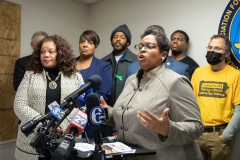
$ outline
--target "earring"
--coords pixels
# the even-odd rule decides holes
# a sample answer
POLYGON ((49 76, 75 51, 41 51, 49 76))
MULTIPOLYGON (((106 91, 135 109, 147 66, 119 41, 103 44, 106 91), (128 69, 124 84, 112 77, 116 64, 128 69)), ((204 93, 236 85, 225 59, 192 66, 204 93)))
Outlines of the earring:
POLYGON ((165 58, 165 57, 161 57, 162 59, 163 62, 165 58))

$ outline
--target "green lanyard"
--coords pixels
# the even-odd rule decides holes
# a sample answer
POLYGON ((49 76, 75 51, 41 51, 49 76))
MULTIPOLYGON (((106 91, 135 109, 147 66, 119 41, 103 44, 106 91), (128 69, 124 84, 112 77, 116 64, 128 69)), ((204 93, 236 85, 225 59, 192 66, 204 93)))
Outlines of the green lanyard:
POLYGON ((115 77, 121 81, 123 80, 124 76, 122 76, 115 74, 115 77))

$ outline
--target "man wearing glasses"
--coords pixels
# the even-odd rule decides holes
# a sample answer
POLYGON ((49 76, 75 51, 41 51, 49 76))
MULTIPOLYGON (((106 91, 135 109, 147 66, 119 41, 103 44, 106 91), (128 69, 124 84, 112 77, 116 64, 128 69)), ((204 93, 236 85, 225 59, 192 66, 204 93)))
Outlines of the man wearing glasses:
POLYGON ((193 86, 195 96, 196 96, 199 106, 203 123, 205 127, 204 133, 197 139, 199 145, 203 155, 204 159, 219 160, 225 160, 229 157, 234 137, 240 126, 240 86, 239 88, 240 80, 240 72, 227 64, 225 60, 229 57, 231 48, 231 43, 228 38, 223 35, 215 35, 212 36, 207 48, 206 58, 209 65, 197 68, 193 74, 191 81, 193 86))

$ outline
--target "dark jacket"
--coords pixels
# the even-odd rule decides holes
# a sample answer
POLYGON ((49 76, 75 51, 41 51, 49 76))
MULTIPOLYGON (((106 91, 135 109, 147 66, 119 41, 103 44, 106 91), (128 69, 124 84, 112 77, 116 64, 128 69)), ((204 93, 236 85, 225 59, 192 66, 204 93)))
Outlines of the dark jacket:
POLYGON ((118 97, 122 91, 123 88, 126 80, 128 71, 128 66, 133 62, 138 60, 137 55, 132 52, 128 49, 127 49, 122 56, 118 62, 117 64, 114 56, 113 53, 111 53, 101 59, 104 60, 110 63, 111 67, 112 79, 113 77, 112 90, 111 95, 107 102, 109 104, 107 105, 113 106, 118 97))
POLYGON ((27 66, 30 64, 31 55, 27 56, 20 58, 17 60, 16 59, 14 73, 13 82, 14 90, 16 91, 22 80, 26 71, 27 66))
MULTIPOLYGON (((102 60, 98 59, 94 56, 93 57, 90 67, 86 69, 80 70, 80 74, 81 74, 83 78, 85 83, 87 83, 88 79, 93 75, 98 75, 102 78, 102 82, 98 89, 95 91, 99 96, 103 96, 106 101, 111 94, 112 81, 111 76, 110 67, 109 63, 106 62, 102 60)), ((80 57, 80 56, 76 58, 77 61, 80 57)))

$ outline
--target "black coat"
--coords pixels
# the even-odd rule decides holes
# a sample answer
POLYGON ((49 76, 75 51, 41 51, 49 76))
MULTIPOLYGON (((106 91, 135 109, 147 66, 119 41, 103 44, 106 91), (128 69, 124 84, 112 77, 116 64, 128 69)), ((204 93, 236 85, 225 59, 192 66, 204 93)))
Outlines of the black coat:
POLYGON ((31 55, 27 56, 20 58, 17 60, 16 59, 14 73, 13 82, 14 90, 16 91, 22 80, 26 71, 27 66, 30 64, 31 55))
POLYGON ((104 60, 110 63, 111 67, 112 78, 113 78, 112 84, 112 88, 111 97, 108 99, 107 104, 113 107, 113 106, 116 101, 118 97, 122 91, 125 84, 125 82, 127 78, 128 68, 131 63, 138 60, 137 55, 132 52, 131 52, 128 48, 118 62, 117 64, 116 61, 113 55, 113 53, 111 53, 101 59, 104 60))

